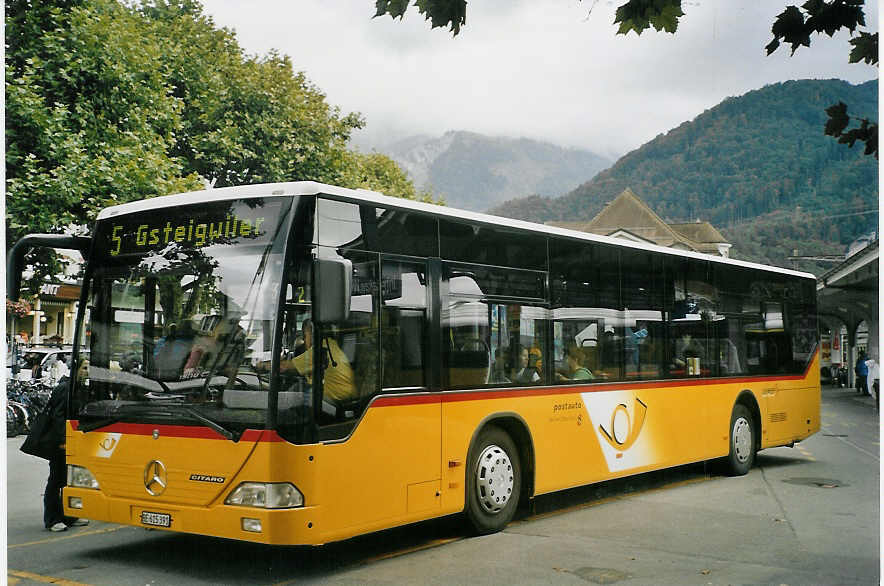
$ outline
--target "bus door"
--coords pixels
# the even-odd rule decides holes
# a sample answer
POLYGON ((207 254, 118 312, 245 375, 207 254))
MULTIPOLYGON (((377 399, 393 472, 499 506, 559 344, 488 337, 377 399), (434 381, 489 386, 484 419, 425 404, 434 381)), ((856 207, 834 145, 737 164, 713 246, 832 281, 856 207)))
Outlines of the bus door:
MULTIPOLYGON (((359 248, 389 249, 391 240, 411 232, 409 217, 395 217, 396 212, 319 198, 317 203, 318 235, 317 258, 342 258, 351 264, 349 315, 340 322, 318 324, 326 357, 323 377, 314 376, 313 385, 321 384, 321 408, 316 406, 319 439, 318 462, 321 469, 318 497, 323 508, 323 524, 332 532, 327 538, 340 537, 358 527, 382 526, 394 519, 403 521, 437 516, 441 501, 441 398, 427 394, 430 389, 430 296, 438 278, 430 277, 428 261, 354 249, 359 248)), ((329 294, 316 283, 313 287, 315 308, 317 296, 329 294)))
MULTIPOLYGON (((785 372, 785 363, 791 360, 791 350, 788 336, 784 329, 782 303, 764 302, 762 306, 761 322, 753 325, 752 329, 747 331, 752 361, 758 364, 762 372, 769 373, 785 372)), ((789 419, 798 417, 798 413, 790 413, 789 403, 794 393, 792 389, 793 382, 770 379, 763 382, 762 394, 766 415, 762 426, 765 440, 774 442, 789 437, 792 423, 789 419)))

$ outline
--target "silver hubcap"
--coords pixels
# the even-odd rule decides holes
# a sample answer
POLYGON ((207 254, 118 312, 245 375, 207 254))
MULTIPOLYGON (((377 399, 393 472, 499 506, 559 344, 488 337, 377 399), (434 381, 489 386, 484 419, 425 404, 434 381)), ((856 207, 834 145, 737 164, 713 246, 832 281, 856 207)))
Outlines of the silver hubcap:
POLYGON ((505 506, 512 494, 514 486, 513 466, 509 457, 503 449, 495 445, 490 445, 484 449, 479 457, 476 475, 477 494, 481 505, 485 512, 494 514, 499 512, 505 506))
POLYGON ((734 453, 736 458, 740 463, 744 463, 748 461, 751 453, 752 435, 750 424, 745 418, 740 417, 734 422, 734 426, 732 432, 734 453))

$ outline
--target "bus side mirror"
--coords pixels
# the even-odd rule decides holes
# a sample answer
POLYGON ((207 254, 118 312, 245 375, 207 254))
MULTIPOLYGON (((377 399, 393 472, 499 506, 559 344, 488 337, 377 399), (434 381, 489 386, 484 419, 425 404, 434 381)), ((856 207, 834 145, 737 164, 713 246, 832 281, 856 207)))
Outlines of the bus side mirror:
POLYGON ((32 248, 39 247, 78 250, 85 256, 91 244, 91 239, 86 237, 57 234, 31 234, 21 238, 7 253, 7 298, 13 301, 17 301, 20 295, 21 275, 25 253, 32 248))
POLYGON ((314 264, 314 289, 315 293, 314 308, 314 321, 320 324, 331 324, 343 322, 349 317, 351 294, 351 286, 352 264, 350 260, 341 258, 331 259, 317 258, 314 264))

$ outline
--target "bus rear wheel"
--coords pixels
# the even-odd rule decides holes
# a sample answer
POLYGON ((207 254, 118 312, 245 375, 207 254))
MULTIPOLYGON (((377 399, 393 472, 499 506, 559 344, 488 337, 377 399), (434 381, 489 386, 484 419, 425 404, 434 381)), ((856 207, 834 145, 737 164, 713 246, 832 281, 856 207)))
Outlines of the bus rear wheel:
POLYGON ((517 449, 511 437, 503 430, 493 425, 482 430, 469 454, 466 484, 466 515, 470 524, 477 534, 488 534, 502 530, 513 518, 517 509, 521 490, 521 468, 517 449))
POLYGON ((733 410, 730 425, 730 448, 728 458, 728 465, 730 473, 735 476, 744 475, 751 469, 755 459, 756 433, 754 421, 748 408, 741 404, 737 404, 733 410))

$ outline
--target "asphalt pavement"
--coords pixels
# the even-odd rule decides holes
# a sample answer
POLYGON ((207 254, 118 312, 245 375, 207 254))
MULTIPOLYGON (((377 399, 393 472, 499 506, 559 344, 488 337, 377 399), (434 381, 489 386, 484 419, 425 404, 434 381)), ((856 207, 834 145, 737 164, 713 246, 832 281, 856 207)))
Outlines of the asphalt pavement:
POLYGON ((538 497, 534 508, 498 534, 470 538, 457 517, 374 534, 319 548, 271 548, 238 542, 97 523, 56 535, 42 530, 40 497, 47 472, 45 462, 17 452, 23 438, 8 439, 7 580, 20 585, 41 583, 161 585, 228 584, 638 584, 810 584, 855 585, 878 584, 881 573, 880 508, 880 420, 871 397, 861 397, 849 389, 823 388, 822 431, 794 447, 761 451, 755 467, 744 477, 727 477, 716 464, 702 463, 538 497))

